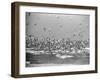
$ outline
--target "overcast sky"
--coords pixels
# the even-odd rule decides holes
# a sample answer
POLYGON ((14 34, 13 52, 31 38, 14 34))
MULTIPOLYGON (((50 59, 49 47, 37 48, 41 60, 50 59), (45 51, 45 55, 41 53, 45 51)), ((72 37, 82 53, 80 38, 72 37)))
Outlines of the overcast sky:
POLYGON ((27 12, 26 15, 26 34, 31 35, 33 35, 39 38, 40 39, 44 37, 44 38, 49 37, 52 39, 59 39, 63 38, 67 39, 68 38, 77 40, 78 39, 85 40, 89 39, 89 15, 77 15, 65 14, 67 15, 63 14, 52 14, 42 13, 38 13, 30 12, 32 13, 27 12))

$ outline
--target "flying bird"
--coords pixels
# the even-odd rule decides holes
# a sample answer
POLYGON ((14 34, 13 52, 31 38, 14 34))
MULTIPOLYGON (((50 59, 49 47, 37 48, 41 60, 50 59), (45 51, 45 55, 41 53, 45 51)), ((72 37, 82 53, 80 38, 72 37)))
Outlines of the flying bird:
POLYGON ((43 28, 44 32, 46 32, 46 28, 45 27, 43 28))
POLYGON ((36 22, 34 25, 37 26, 36 22))

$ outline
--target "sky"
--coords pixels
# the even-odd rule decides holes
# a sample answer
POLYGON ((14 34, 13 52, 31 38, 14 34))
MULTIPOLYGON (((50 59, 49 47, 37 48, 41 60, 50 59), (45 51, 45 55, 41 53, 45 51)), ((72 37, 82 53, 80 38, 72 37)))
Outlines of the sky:
POLYGON ((26 12, 26 34, 31 35, 33 35, 39 38, 40 39, 44 38, 49 37, 52 39, 60 39, 64 38, 67 39, 69 38, 73 40, 73 39, 76 40, 88 40, 89 38, 89 24, 90 20, 89 19, 89 15, 85 15, 73 14, 60 14, 56 13, 58 14, 46 13, 38 13, 30 12, 26 12))

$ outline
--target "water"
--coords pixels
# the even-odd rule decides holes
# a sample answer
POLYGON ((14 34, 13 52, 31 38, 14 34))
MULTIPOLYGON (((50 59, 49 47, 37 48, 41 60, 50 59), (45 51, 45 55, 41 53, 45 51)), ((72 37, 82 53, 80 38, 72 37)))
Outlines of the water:
POLYGON ((89 64, 89 56, 83 56, 85 55, 78 56, 80 55, 76 54, 72 57, 68 57, 63 59, 55 56, 56 55, 48 54, 35 55, 29 54, 31 53, 26 53, 26 61, 30 62, 27 64, 26 63, 26 67, 30 67, 39 66, 46 66, 50 65, 48 66, 52 65, 50 66, 57 65, 71 65, 69 64, 74 65, 84 65, 89 64))

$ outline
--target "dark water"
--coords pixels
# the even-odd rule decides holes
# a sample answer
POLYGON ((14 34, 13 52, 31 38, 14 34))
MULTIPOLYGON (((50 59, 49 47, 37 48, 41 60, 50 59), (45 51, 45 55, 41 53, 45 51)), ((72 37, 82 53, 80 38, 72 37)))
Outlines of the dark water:
MULTIPOLYGON (((41 55, 33 55, 29 53, 26 53, 26 61, 30 62, 30 64, 26 64, 26 67, 30 67, 31 66, 32 67, 32 66, 36 66, 36 65, 39 66, 39 64, 42 64, 42 66, 45 66, 46 64, 53 64, 56 65, 57 64, 57 65, 62 65, 62 64, 69 65, 69 64, 73 64, 73 65, 85 65, 85 64, 89 64, 89 56, 83 56, 82 54, 81 56, 77 56, 77 54, 74 57, 69 57, 69 58, 62 59, 55 56, 55 55, 51 55, 51 54, 41 54, 41 55), (43 64, 45 64, 43 65, 43 64)), ((41 66, 41 65, 40 66, 41 66)))

